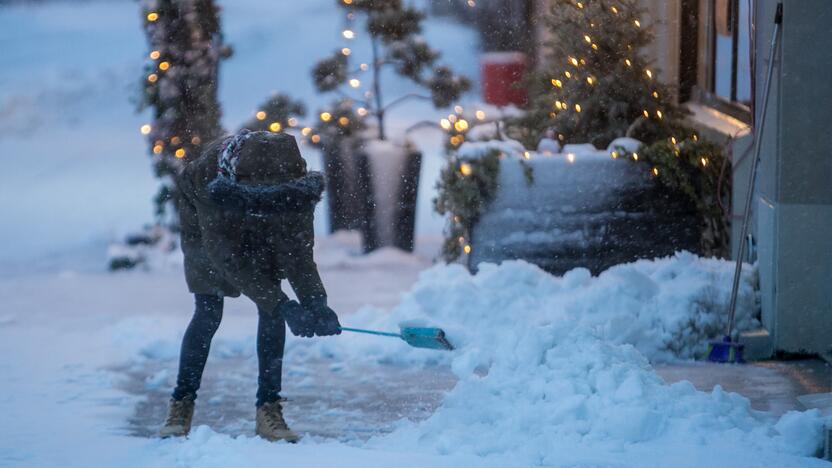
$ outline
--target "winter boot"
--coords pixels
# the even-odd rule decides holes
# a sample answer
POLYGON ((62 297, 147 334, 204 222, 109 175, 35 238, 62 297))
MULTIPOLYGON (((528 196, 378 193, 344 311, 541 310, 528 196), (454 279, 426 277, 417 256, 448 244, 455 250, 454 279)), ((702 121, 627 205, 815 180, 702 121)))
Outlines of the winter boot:
POLYGON ((180 437, 187 436, 190 430, 194 411, 194 400, 190 397, 186 397, 180 400, 171 400, 169 410, 168 416, 164 425, 160 431, 160 437, 164 438, 175 437, 180 437))
POLYGON ((271 403, 266 403, 257 408, 256 419, 256 434, 269 441, 273 441, 286 440, 287 442, 294 443, 300 439, 300 436, 290 430, 285 421, 282 414, 282 408, 278 401, 271 403))

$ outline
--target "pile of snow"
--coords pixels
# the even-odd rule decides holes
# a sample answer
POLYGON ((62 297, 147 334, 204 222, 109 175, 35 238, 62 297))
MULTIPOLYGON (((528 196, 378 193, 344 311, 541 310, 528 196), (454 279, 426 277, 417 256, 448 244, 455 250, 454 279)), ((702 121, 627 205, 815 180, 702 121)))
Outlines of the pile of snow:
POLYGON ((495 140, 468 142, 463 143, 457 151, 457 158, 467 160, 474 160, 483 158, 495 150, 500 152, 504 155, 521 157, 525 152, 525 149, 521 143, 515 140, 507 139, 505 140, 495 140))
MULTIPOLYGON (((595 278, 581 268, 556 278, 522 261, 482 266, 476 276, 457 265, 435 267, 423 273, 420 281, 391 315, 372 319, 370 314, 350 317, 349 324, 391 329, 397 324, 442 326, 457 349, 452 353, 409 349, 394 341, 331 340, 317 345, 342 358, 421 361, 447 360, 460 381, 431 419, 418 424, 404 424, 397 432, 372 442, 383 445, 429 447, 439 453, 512 454, 529 463, 556 463, 564 450, 577 446, 592 446, 614 451, 636 444, 685 447, 708 446, 811 456, 820 442, 822 422, 818 411, 788 413, 779 418, 752 410, 747 398, 715 388, 712 393, 699 392, 688 381, 666 386, 647 361, 693 356, 703 351, 706 341, 719 333, 730 286, 731 264, 681 253, 673 257, 618 266, 595 278)), ((754 327, 752 274, 744 275, 737 321, 740 328, 754 327)))

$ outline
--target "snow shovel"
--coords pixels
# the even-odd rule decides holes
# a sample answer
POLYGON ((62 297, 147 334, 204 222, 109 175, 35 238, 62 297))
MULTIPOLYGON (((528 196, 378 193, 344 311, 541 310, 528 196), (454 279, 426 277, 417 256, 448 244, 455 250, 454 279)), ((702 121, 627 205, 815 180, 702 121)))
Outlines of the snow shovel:
POLYGON ((342 331, 347 331, 351 332, 393 337, 399 338, 403 340, 411 346, 419 348, 446 350, 453 350, 454 348, 447 339, 445 333, 442 329, 436 328, 402 327, 400 333, 394 333, 344 327, 340 327, 342 331))
POLYGON ((737 299, 748 230, 751 214, 751 210, 761 146, 760 142, 765 124, 778 39, 783 15, 783 6, 781 2, 777 4, 771 41, 768 67, 759 127, 754 137, 754 152, 750 174, 746 199, 742 229, 739 238, 740 242, 736 260, 729 310, 729 319, 725 336, 720 340, 710 341, 708 349, 708 361, 720 363, 739 363, 743 362, 744 345, 732 339, 731 335, 734 327, 737 299))

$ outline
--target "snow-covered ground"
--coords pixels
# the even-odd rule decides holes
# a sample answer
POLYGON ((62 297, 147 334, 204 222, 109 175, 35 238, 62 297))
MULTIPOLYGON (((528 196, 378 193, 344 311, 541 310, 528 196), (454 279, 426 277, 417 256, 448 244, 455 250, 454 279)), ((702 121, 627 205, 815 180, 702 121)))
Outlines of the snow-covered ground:
MULTIPOLYGON (((333 305, 346 325, 394 329, 401 323, 429 323, 443 326, 458 349, 451 353, 411 349, 395 340, 351 335, 316 340, 289 339, 286 358, 287 420, 306 436, 300 445, 270 444, 252 436, 256 363, 253 348, 256 319, 253 306, 244 299, 227 300, 225 319, 212 349, 192 435, 186 441, 148 438, 160 422, 175 373, 179 340, 193 308, 176 255, 154 270, 109 274, 103 270, 107 242, 151 219, 150 197, 156 188, 138 129, 147 117, 134 114, 129 101, 145 50, 135 1, 101 1, 52 2, 0 8, 0 42, 5 65, 0 74, 0 203, 0 466, 359 466, 363 467, 688 466, 821 466, 821 461, 810 458, 819 441, 820 416, 815 412, 775 414, 753 411, 747 399, 718 389, 703 394, 684 382, 666 385, 649 363, 699 354, 707 334, 720 323, 715 304, 725 301, 730 265, 685 255, 619 266, 594 279, 580 269, 556 279, 523 262, 483 267, 476 277, 457 267, 431 266, 441 225, 429 203, 441 159, 439 135, 426 131, 415 136, 426 155, 419 215, 420 242, 417 256, 386 250, 361 258, 354 236, 320 238, 316 256, 333 305)), ((237 54, 223 65, 221 91, 226 127, 235 128, 270 91, 281 90, 317 103, 307 76, 313 62, 340 44, 341 16, 331 0, 223 1, 226 36, 237 54)), ((426 34, 461 72, 476 73, 476 36, 469 30, 443 21, 429 20, 426 34)), ((412 112, 429 118, 431 110, 415 105, 393 115, 393 127, 402 128, 412 112)), ((742 303, 753 301, 747 282, 742 303)), ((314 164, 317 155, 303 148, 314 164)))

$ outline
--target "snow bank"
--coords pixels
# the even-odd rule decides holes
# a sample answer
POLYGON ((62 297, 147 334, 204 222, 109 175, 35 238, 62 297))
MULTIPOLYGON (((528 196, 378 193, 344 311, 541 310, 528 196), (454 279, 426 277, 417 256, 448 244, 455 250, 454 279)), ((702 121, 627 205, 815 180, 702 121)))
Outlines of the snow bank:
MULTIPOLYGON (((764 452, 812 455, 820 442, 822 422, 818 411, 788 413, 779 419, 751 409, 748 399, 716 387, 712 393, 698 392, 688 381, 666 386, 645 357, 655 360, 690 357, 703 352, 706 340, 721 331, 732 271, 730 263, 681 253, 673 257, 618 266, 594 278, 586 270, 578 269, 556 278, 533 266, 521 261, 482 266, 477 276, 457 265, 435 267, 423 273, 419 282, 389 317, 353 316, 348 324, 392 328, 398 323, 442 326, 457 349, 453 354, 409 349, 394 341, 331 340, 320 344, 334 355, 365 359, 369 356, 388 361, 448 360, 460 381, 431 419, 419 424, 406 424, 392 435, 372 441, 380 445, 430 447, 439 453, 512 454, 530 463, 558 463, 563 450, 576 446, 621 450, 632 445, 695 447, 709 446, 764 452), (349 343, 353 349, 334 349, 349 343)), ((750 314, 754 300, 751 274, 746 274, 742 283, 738 321, 740 329, 756 325, 750 314)))

